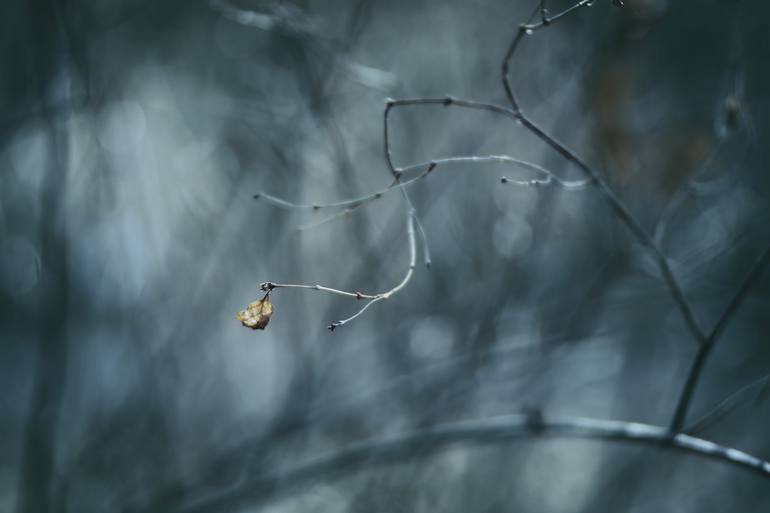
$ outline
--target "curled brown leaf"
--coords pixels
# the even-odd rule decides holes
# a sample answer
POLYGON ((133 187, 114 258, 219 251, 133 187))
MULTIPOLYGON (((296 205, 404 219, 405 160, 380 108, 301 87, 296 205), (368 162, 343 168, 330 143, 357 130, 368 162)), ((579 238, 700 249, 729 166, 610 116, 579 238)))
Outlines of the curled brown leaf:
POLYGON ((269 300, 269 294, 266 294, 262 299, 249 303, 245 309, 240 311, 236 315, 236 319, 240 321, 243 326, 253 329, 265 329, 269 321, 274 309, 269 300))

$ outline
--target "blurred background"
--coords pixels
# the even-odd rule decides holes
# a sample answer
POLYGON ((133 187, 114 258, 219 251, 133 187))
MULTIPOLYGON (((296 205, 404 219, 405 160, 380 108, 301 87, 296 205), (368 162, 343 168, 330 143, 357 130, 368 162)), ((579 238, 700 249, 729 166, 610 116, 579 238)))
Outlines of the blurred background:
MULTIPOLYGON (((499 66, 518 25, 530 17, 535 1, 507 1, 5 0, 0 15, 0 512, 186 511, 202 503, 201 511, 340 512, 442 511, 637 512, 769 511, 770 482, 740 469, 659 448, 584 440, 528 439, 410 454, 398 465, 369 465, 316 476, 299 486, 275 482, 281 494, 254 494, 253 481, 357 442, 448 422, 530 411, 667 424, 697 348, 647 249, 637 244, 597 190, 501 185, 501 175, 524 180, 535 176, 498 163, 444 165, 409 189, 432 251, 433 267, 420 267, 405 290, 332 334, 325 327, 361 306, 343 297, 283 288, 270 295, 276 310, 265 332, 244 329, 233 315, 260 295, 262 281, 315 284, 363 292, 383 292, 402 280, 408 261, 403 199, 395 192, 334 222, 311 226, 329 213, 282 209, 252 198, 260 190, 299 203, 335 201, 386 187, 391 179, 383 159, 382 114, 386 98, 455 96, 505 104, 499 66), (219 496, 231 500, 206 510, 206 501, 219 496)), ((513 61, 512 78, 526 113, 595 166, 660 245, 704 329, 711 328, 770 237, 768 158, 770 52, 767 2, 626 0, 623 8, 600 1, 525 39, 513 61)), ((391 137, 396 165, 457 155, 505 154, 539 163, 565 179, 581 179, 580 172, 507 117, 437 105, 394 110, 391 137)), ((694 421, 730 393, 770 373, 770 275, 758 277, 706 366, 688 421, 694 421)), ((770 404, 761 385, 745 404, 701 433, 705 438, 770 459, 770 404)), ((571 3, 551 0, 552 13, 571 3)))

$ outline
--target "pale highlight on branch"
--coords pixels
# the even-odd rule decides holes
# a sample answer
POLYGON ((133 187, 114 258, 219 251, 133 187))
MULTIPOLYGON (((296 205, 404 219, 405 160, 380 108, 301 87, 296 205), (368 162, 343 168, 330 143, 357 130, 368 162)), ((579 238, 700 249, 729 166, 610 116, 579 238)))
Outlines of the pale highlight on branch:
POLYGON ((433 454, 449 446, 466 445, 474 446, 497 445, 520 439, 556 438, 565 439, 588 439, 667 448, 725 464, 770 478, 770 463, 742 451, 682 433, 671 434, 666 427, 640 423, 577 417, 551 417, 538 414, 531 415, 519 414, 445 424, 379 439, 369 440, 350 445, 343 449, 313 458, 294 467, 269 475, 259 475, 243 481, 228 491, 205 498, 192 505, 179 509, 177 513, 195 513, 250 506, 274 500, 291 491, 331 476, 343 477, 361 469, 408 461, 433 454))

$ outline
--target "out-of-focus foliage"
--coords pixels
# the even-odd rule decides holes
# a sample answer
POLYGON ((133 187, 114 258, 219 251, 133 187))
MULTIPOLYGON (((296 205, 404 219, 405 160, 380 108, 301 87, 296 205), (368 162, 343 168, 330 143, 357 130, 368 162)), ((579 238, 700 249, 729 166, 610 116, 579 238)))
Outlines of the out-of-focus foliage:
MULTIPOLYGON (((385 291, 401 279, 408 261, 401 196, 392 193, 332 223, 301 231, 294 229, 325 214, 281 210, 251 198, 260 190, 301 203, 327 202, 383 188, 392 181, 382 157, 382 112, 386 97, 456 96, 505 103, 499 69, 506 47, 535 2, 484 1, 6 0, 0 4, 0 455, 0 512, 176 511, 221 493, 249 493, 243 483, 361 440, 460 419, 481 418, 536 408, 553 413, 668 424, 696 347, 645 247, 638 246, 595 189, 517 188, 498 183, 512 169, 497 164, 442 167, 409 189, 434 255, 430 271, 419 268, 407 288, 332 335, 324 326, 350 312, 351 300, 302 290, 280 290, 280 311, 266 331, 245 330, 233 317, 263 280, 323 284, 351 290, 385 291)), ((622 10, 600 0, 525 41, 515 58, 513 77, 526 113, 597 167, 661 246, 702 326, 711 327, 768 238, 769 7, 764 1, 626 0, 622 10)), ((592 441, 531 439, 482 448, 457 447, 340 477, 331 474, 261 507, 272 512, 334 511, 768 511, 769 482, 729 467, 669 451, 592 441)), ((393 117, 392 145, 397 165, 455 155, 506 154, 539 163, 566 179, 585 178, 519 125, 490 113, 427 106, 400 110, 393 117)), ((729 393, 770 372, 768 280, 765 273, 751 289, 709 362, 693 403, 693 421, 729 393)), ((760 400, 743 405, 702 435, 768 459, 770 406, 760 400)), ((553 13, 570 4, 553 0, 553 13)))

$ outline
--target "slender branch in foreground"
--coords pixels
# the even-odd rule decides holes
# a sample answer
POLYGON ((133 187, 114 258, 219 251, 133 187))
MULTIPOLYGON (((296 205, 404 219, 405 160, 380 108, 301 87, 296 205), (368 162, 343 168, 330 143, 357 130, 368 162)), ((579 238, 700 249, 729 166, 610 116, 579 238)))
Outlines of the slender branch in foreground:
MULTIPOLYGON (((417 105, 439 105, 488 111, 512 118, 568 161, 576 165, 591 181, 595 181, 616 214, 638 240, 651 251, 674 301, 681 313, 690 332, 701 347, 707 343, 707 338, 681 288, 674 276, 665 256, 651 236, 644 229, 626 206, 607 184, 596 170, 591 167, 573 151, 550 135, 524 115, 516 98, 509 75, 511 61, 523 37, 562 19, 568 14, 591 4, 593 0, 583 0, 548 18, 541 0, 525 25, 521 25, 505 55, 502 67, 503 83, 511 108, 504 107, 499 105, 449 97, 387 100, 383 118, 384 155, 387 166, 394 179, 394 183, 386 189, 358 198, 323 205, 315 204, 306 205, 293 203, 268 195, 256 195, 283 207, 319 209, 333 207, 353 207, 378 198, 396 186, 401 188, 406 200, 411 203, 402 187, 426 176, 438 165, 438 161, 430 161, 425 172, 403 183, 400 179, 407 168, 397 168, 393 162, 389 131, 389 115, 394 108, 417 105), (540 23, 531 23, 539 11, 543 15, 540 23)), ((559 181, 555 175, 545 171, 546 180, 529 181, 528 185, 544 184, 554 180, 563 185, 575 186, 575 183, 559 181)), ((522 161, 512 158, 500 159, 491 159, 522 165, 522 161)), ((525 166, 543 173, 544 169, 528 162, 525 166)), ((503 177, 503 183, 525 184, 503 177)), ((410 214, 410 223, 414 221, 414 214, 410 214)), ((329 329, 335 329, 333 323, 329 329)))
POLYGON ((351 215, 356 210, 363 206, 363 202, 351 207, 348 207, 343 210, 330 215, 319 220, 303 224, 297 227, 297 231, 305 231, 319 227, 343 217, 351 215))
POLYGON ((682 430, 696 389, 707 360, 726 327, 746 295, 752 284, 756 282, 766 265, 770 256, 770 245, 768 245, 755 262, 738 289, 714 326, 705 343, 700 347, 692 364, 678 401, 676 409, 671 422, 670 429, 673 433, 682 430))
POLYGON ((580 186, 583 182, 571 182, 563 180, 547 169, 537 164, 506 155, 485 155, 483 156, 463 156, 449 157, 393 168, 399 176, 422 169, 421 173, 405 180, 395 181, 387 187, 361 196, 328 203, 297 203, 263 192, 259 192, 252 197, 256 199, 260 199, 279 207, 293 209, 304 209, 315 210, 341 208, 355 208, 378 199, 400 186, 405 187, 426 177, 439 166, 469 163, 499 163, 508 164, 535 172, 544 177, 543 180, 548 182, 553 181, 567 188, 580 186))
POLYGON ((312 290, 338 295, 359 300, 367 300, 366 304, 356 313, 348 318, 333 322, 327 327, 331 332, 357 318, 373 304, 380 301, 387 300, 405 287, 411 279, 415 269, 417 256, 415 231, 416 215, 413 209, 409 209, 407 213, 407 226, 406 231, 408 239, 409 253, 409 264, 406 274, 400 283, 388 291, 375 294, 370 294, 359 292, 352 292, 320 285, 290 284, 265 282, 260 285, 261 290, 267 292, 282 288, 290 288, 312 290))
POLYGON ((416 215, 413 209, 410 209, 407 215, 407 233, 409 244, 409 264, 406 275, 400 283, 388 291, 374 296, 355 314, 347 318, 333 322, 328 327, 329 331, 334 331, 335 329, 344 325, 358 317, 374 303, 388 299, 405 287, 411 279, 416 265, 416 246, 415 229, 416 215))
POLYGON ((718 422, 741 406, 752 400, 757 398, 770 382, 770 374, 755 380, 734 392, 724 399, 699 419, 688 426, 683 431, 689 434, 694 435, 702 432, 718 422))
POLYGON ((512 179, 502 175, 501 179, 501 183, 527 187, 532 187, 547 186, 556 183, 567 190, 581 190, 594 183, 591 179, 575 181, 565 181, 552 176, 548 176, 543 179, 534 179, 528 180, 512 179))
POLYGON ((406 462, 438 452, 449 446, 461 444, 476 445, 493 445, 523 438, 579 438, 663 447, 731 465, 770 479, 770 463, 750 454, 682 433, 673 434, 665 427, 639 423, 576 417, 557 417, 543 416, 540 412, 536 414, 507 416, 445 424, 422 430, 413 431, 386 438, 365 441, 353 444, 341 450, 317 457, 295 467, 269 475, 243 480, 237 487, 206 497, 178 509, 177 513, 198 513, 249 506, 275 499, 291 490, 323 480, 342 477, 362 469, 383 465, 406 462))
MULTIPOLYGON (((549 146, 566 160, 575 164, 586 176, 595 180, 600 189, 610 204, 615 213, 642 245, 648 247, 652 253, 675 303, 680 311, 690 332, 701 347, 706 343, 706 335, 697 320, 693 311, 671 269, 665 256, 653 239, 639 223, 628 208, 613 191, 598 172, 590 166, 572 150, 549 134, 524 115, 515 94, 510 77, 510 64, 523 37, 552 24, 580 8, 589 6, 594 0, 581 0, 570 7, 537 23, 530 22, 519 27, 503 59, 502 72, 502 79, 507 98, 512 108, 501 110, 511 113, 521 125, 549 146)), ((530 20, 535 18, 537 10, 530 16, 530 20)), ((538 4, 538 9, 543 5, 541 0, 538 4)))

